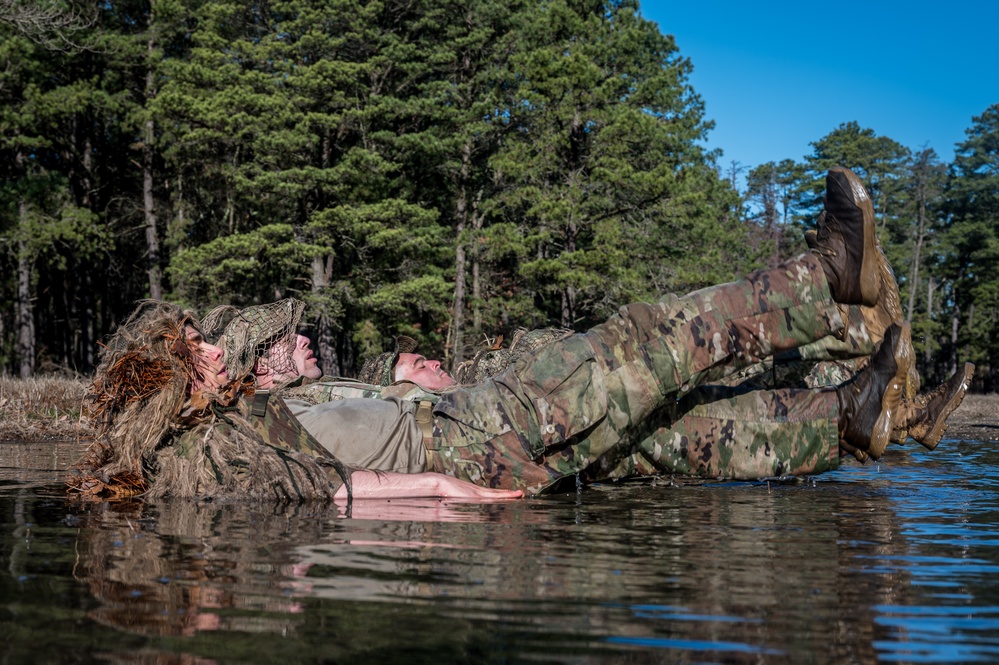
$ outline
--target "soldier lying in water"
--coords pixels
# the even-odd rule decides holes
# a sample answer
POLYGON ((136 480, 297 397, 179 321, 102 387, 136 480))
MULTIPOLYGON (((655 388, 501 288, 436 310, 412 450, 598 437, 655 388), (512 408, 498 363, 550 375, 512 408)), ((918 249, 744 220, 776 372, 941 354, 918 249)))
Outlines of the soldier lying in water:
MULTIPOLYGON (((884 454, 911 370, 912 350, 907 326, 891 324, 865 370, 837 388, 755 390, 748 394, 765 425, 755 436, 736 437, 688 451, 689 439, 669 448, 658 438, 677 398, 699 386, 730 378, 739 371, 783 353, 794 352, 844 332, 843 305, 876 306, 881 298, 882 276, 890 271, 876 242, 870 199, 854 173, 834 168, 827 177, 826 209, 810 242, 811 252, 771 270, 655 305, 630 304, 604 324, 536 349, 494 377, 414 403, 394 398, 297 405, 299 420, 340 456, 350 460, 358 448, 377 451, 378 462, 400 470, 431 469, 491 487, 517 487, 535 494, 577 474, 586 479, 659 471, 750 477, 819 472, 837 466, 841 452, 877 458, 884 454), (635 459, 648 460, 650 467, 637 468, 635 459)), ((395 377, 448 381, 437 363, 402 349, 394 365, 395 377)), ((948 390, 948 409, 966 392, 970 371, 965 371, 948 390)))
POLYGON ((70 481, 71 488, 89 497, 145 496, 214 499, 273 499, 285 501, 412 497, 445 497, 481 500, 518 498, 521 491, 492 490, 436 473, 403 474, 381 473, 348 467, 317 443, 300 425, 280 399, 243 399, 253 395, 252 384, 228 372, 221 349, 206 342, 196 318, 175 305, 147 300, 122 324, 101 352, 101 361, 87 395, 89 415, 98 431, 89 455, 77 465, 77 473, 70 481))

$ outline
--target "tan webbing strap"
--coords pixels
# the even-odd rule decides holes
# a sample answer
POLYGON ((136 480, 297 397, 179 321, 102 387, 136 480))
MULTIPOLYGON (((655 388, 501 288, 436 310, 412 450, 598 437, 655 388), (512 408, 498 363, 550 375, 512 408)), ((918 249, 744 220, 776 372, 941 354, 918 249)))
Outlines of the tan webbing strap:
POLYGON ((269 390, 257 390, 254 395, 251 410, 251 415, 258 417, 264 417, 266 413, 267 404, 270 394, 269 390))
POLYGON ((418 404, 416 415, 416 420, 423 434, 424 445, 429 444, 433 438, 433 418, 432 413, 433 403, 428 400, 421 400, 418 404))

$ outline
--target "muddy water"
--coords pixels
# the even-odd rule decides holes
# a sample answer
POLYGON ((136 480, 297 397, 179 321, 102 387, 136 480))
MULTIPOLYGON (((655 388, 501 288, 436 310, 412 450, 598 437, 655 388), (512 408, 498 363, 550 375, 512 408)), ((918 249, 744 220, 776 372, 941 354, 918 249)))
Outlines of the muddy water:
POLYGON ((990 443, 944 441, 936 453, 895 448, 882 464, 850 465, 834 473, 794 483, 637 483, 587 488, 573 494, 501 504, 467 505, 433 501, 355 503, 350 515, 328 509, 176 503, 79 505, 65 500, 58 474, 78 453, 71 444, 0 444, 0 662, 91 662, 612 663, 710 662, 741 663, 995 662, 999 657, 999 452, 990 443))

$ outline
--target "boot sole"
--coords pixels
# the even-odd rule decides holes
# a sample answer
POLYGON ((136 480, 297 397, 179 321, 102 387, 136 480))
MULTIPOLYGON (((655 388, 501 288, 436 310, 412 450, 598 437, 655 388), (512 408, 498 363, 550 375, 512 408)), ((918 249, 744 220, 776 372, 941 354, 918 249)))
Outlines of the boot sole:
POLYGON ((913 360, 913 350, 911 340, 910 324, 906 323, 901 326, 901 332, 893 350, 893 357, 896 364, 896 371, 892 379, 882 396, 881 403, 881 411, 871 433, 870 444, 867 451, 872 459, 876 460, 883 455, 889 443, 893 420, 896 412, 900 407, 903 393, 907 383, 907 379, 913 360))
POLYGON ((946 421, 949 417, 961 404, 968 389, 976 366, 972 363, 965 363, 962 371, 963 377, 959 388, 943 408, 933 427, 928 434, 916 441, 929 450, 933 451, 941 439, 947 425, 946 421))
POLYGON ((881 292, 881 268, 879 264, 883 256, 879 249, 876 236, 873 209, 869 212, 861 203, 866 200, 870 207, 870 197, 859 178, 851 170, 841 167, 835 167, 828 172, 827 179, 843 189, 843 193, 859 211, 863 220, 863 254, 860 272, 858 276, 861 304, 874 307, 877 303, 881 292), (837 176, 842 176, 843 182, 837 176))

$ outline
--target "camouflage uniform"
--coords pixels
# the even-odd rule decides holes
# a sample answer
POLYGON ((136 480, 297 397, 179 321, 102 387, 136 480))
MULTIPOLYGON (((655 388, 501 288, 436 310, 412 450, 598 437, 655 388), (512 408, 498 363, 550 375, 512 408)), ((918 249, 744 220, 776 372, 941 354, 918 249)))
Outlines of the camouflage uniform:
MULTIPOLYGON (((816 473, 838 467, 837 426, 838 403, 833 392, 801 388, 836 386, 852 377, 866 361, 883 334, 883 326, 869 320, 868 307, 842 308, 849 324, 841 336, 826 336, 815 342, 785 351, 733 373, 714 385, 699 387, 683 398, 670 402, 652 418, 627 434, 631 445, 618 445, 589 464, 581 475, 587 481, 643 475, 672 474, 743 479, 816 473)), ((285 396, 314 404, 341 399, 394 397, 434 405, 441 397, 407 382, 382 386, 326 376, 317 382, 304 381, 281 392, 285 396)), ((481 351, 454 371, 464 377, 463 383, 483 381, 532 351, 570 336, 571 330, 518 331, 507 349, 493 347, 481 351)), ((670 318, 683 313, 688 301, 669 294, 657 305, 659 318, 670 318)), ((426 432, 425 442, 433 449, 432 432, 426 432)), ((521 467, 530 468, 531 462, 519 461, 521 467)), ((342 424, 338 429, 347 430, 350 425, 342 424)), ((474 468, 469 477, 479 477, 474 468)))
POLYGON ((677 475, 744 479, 816 473, 837 468, 839 461, 838 448, 823 444, 838 438, 837 423, 838 402, 831 391, 809 389, 833 387, 850 380, 865 366, 884 334, 884 326, 872 320, 867 307, 849 307, 844 338, 830 336, 739 371, 719 385, 700 387, 678 402, 665 420, 669 425, 659 427, 638 442, 626 457, 605 456, 588 470, 588 479, 621 478, 669 473, 677 475))
POLYGON ((347 480, 349 469, 316 441, 294 417, 281 398, 270 398, 265 391, 245 403, 219 409, 213 423, 177 433, 158 459, 159 473, 151 479, 152 495, 176 493, 182 485, 176 478, 158 476, 181 473, 189 479, 199 478, 189 495, 201 497, 229 496, 278 499, 295 502, 319 498, 330 499, 347 480), (204 465, 208 473, 194 473, 204 465), (163 463, 169 458, 175 458, 172 464, 163 463))
MULTIPOLYGON (((429 456, 435 470, 490 487, 514 487, 537 493, 566 476, 600 477, 644 448, 656 451, 656 426, 669 421, 677 401, 699 385, 734 379, 736 372, 840 332, 844 325, 838 307, 831 301, 824 273, 815 256, 805 255, 776 269, 757 272, 742 280, 655 304, 630 304, 603 325, 539 349, 487 381, 443 395, 434 409, 434 435, 429 456)), ((769 423, 764 417, 747 430, 690 450, 682 442, 656 460, 698 473, 733 475, 734 466, 747 465, 747 476, 775 475, 767 468, 786 473, 807 473, 837 466, 836 395, 830 390, 798 392, 783 390, 715 403, 713 417, 719 422, 727 411, 772 414, 769 423), (799 433, 789 438, 797 448, 772 442, 776 432, 798 427, 799 433), (692 452, 711 462, 701 466, 690 463, 692 452), (722 450, 720 446, 741 447, 742 451, 722 450)))

